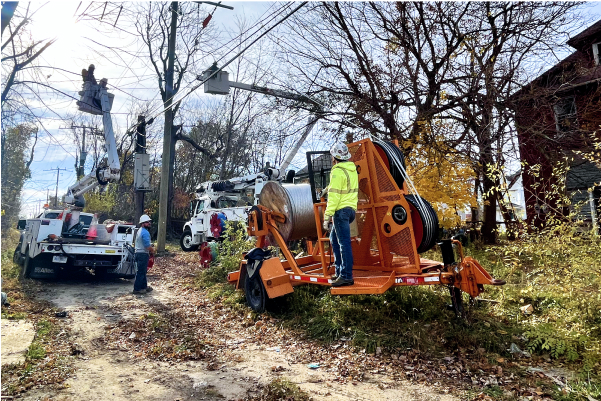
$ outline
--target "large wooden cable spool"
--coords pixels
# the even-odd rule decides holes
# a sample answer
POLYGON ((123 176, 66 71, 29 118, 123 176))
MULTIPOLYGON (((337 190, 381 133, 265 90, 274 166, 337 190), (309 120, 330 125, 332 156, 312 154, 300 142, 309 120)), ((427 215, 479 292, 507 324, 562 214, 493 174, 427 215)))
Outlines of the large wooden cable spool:
POLYGON ((259 198, 259 204, 275 212, 281 213, 287 217, 284 223, 276 222, 277 229, 285 241, 297 240, 307 237, 315 237, 317 232, 315 221, 311 191, 311 186, 308 184, 286 184, 282 185, 273 181, 266 183, 261 191, 259 198))

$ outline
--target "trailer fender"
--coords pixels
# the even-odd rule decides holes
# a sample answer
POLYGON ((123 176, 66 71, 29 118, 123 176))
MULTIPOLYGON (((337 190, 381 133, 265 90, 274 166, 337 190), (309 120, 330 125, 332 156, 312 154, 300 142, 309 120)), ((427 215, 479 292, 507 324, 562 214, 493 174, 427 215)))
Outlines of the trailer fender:
POLYGON ((235 284, 235 289, 243 289, 245 281, 247 276, 252 277, 259 271, 264 260, 271 256, 271 252, 258 247, 253 249, 244 255, 244 259, 242 260, 238 271, 228 273, 227 279, 229 283, 235 284))
POLYGON ((280 259, 276 257, 273 257, 264 261, 261 266, 259 272, 269 298, 276 298, 293 292, 293 288, 290 282, 290 277, 286 272, 280 259))

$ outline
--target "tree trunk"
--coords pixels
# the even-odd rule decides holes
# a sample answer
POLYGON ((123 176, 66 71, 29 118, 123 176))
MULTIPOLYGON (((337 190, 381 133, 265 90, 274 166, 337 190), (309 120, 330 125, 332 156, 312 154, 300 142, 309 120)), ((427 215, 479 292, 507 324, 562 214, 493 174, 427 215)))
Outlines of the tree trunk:
POLYGON ((498 180, 491 179, 486 171, 488 165, 492 165, 493 163, 492 155, 488 152, 481 156, 481 162, 484 172, 482 180, 483 186, 483 200, 484 204, 483 209, 482 239, 485 244, 496 244, 496 231, 497 227, 496 218, 496 192, 498 189, 498 180))

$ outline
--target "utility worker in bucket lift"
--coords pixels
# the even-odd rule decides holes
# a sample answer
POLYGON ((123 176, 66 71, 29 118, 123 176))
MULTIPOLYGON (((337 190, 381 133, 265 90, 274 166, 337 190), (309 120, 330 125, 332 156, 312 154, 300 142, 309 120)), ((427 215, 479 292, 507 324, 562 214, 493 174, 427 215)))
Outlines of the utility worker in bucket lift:
POLYGON ((141 226, 137 233, 135 241, 135 262, 137 267, 136 278, 135 278, 133 294, 143 294, 151 292, 153 288, 147 285, 147 271, 150 254, 154 254, 154 247, 152 247, 150 234, 148 230, 150 228, 152 220, 148 215, 145 214, 140 217, 139 224, 141 226))
POLYGON ((347 146, 341 142, 337 142, 330 149, 333 165, 331 170, 327 205, 324 215, 324 230, 328 230, 330 224, 333 220, 330 236, 330 240, 335 260, 335 274, 333 278, 332 287, 348 286, 354 284, 352 269, 353 269, 353 258, 351 246, 350 225, 354 220, 358 202, 358 175, 355 164, 348 160, 352 157, 347 146))

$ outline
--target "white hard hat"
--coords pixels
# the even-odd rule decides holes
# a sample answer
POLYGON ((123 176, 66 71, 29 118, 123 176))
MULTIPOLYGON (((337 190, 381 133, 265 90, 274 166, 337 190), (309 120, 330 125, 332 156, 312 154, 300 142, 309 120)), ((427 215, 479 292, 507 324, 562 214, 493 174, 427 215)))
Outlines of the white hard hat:
POLYGON ((351 158, 351 155, 348 149, 348 148, 344 143, 340 142, 336 142, 331 148, 330 151, 331 155, 335 158, 339 160, 343 160, 345 161, 351 158))
POLYGON ((139 224, 140 224, 151 221, 153 220, 146 214, 145 214, 140 217, 139 224))

